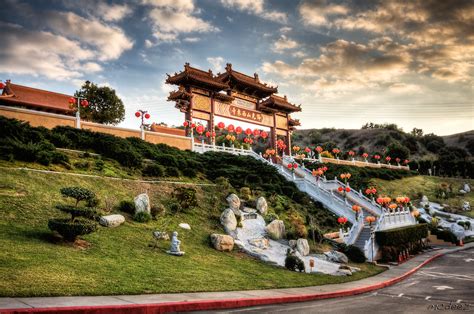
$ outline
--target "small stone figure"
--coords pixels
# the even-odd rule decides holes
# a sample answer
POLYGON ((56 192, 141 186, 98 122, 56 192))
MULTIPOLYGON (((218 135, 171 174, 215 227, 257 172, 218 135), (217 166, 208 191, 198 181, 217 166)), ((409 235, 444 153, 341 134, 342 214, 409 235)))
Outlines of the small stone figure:
POLYGON ((166 251, 167 253, 172 255, 181 256, 185 254, 185 252, 180 251, 180 245, 181 241, 179 240, 178 239, 178 232, 174 231, 172 234, 171 242, 171 246, 169 251, 166 251))

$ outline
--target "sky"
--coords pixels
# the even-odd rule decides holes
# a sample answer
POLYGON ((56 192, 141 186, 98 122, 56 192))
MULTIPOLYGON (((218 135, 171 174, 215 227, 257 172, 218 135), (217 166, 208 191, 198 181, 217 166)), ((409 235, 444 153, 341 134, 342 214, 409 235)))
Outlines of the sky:
POLYGON ((217 73, 224 70, 226 63, 232 63, 235 70, 252 75, 257 72, 261 81, 277 86, 280 95, 287 95, 290 102, 302 105, 302 112, 292 115, 301 121, 301 128, 359 128, 367 122, 382 123, 395 123, 408 132, 415 127, 441 135, 457 133, 474 129, 474 1, 432 0, 397 1, 389 0, 380 1, 202 0, 138 0, 134 1, 76 0, 23 1, 3 0, 0 9, 0 80, 10 79, 15 83, 73 95, 85 80, 114 88, 126 106, 126 118, 119 126, 138 129, 139 123, 134 114, 137 109, 149 110, 152 122, 164 122, 170 125, 181 125, 185 117, 166 98, 175 87, 165 84, 166 75, 181 71, 185 62, 199 68, 217 73))

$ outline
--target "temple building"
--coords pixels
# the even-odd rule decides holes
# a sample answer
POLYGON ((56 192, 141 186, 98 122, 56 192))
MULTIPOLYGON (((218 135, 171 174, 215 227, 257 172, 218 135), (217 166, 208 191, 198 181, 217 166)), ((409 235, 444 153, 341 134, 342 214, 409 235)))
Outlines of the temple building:
POLYGON ((11 81, 7 80, 2 93, 0 96, 0 105, 10 106, 23 108, 46 112, 68 115, 74 115, 75 110, 69 106, 69 100, 72 96, 54 92, 34 88, 11 83, 11 81))
POLYGON ((168 100, 176 102, 176 107, 185 114, 185 120, 190 121, 194 118, 207 121, 208 130, 214 130, 215 116, 223 117, 259 125, 270 128, 271 147, 275 147, 277 138, 283 138, 289 150, 291 146, 291 133, 295 127, 300 125, 299 121, 291 118, 291 113, 301 111, 301 106, 297 106, 289 102, 286 96, 277 96, 278 89, 260 81, 257 74, 250 76, 234 70, 229 62, 226 66, 225 72, 214 75, 211 70, 205 71, 192 67, 186 62, 183 71, 168 76, 166 83, 179 86, 177 90, 170 93, 168 100))

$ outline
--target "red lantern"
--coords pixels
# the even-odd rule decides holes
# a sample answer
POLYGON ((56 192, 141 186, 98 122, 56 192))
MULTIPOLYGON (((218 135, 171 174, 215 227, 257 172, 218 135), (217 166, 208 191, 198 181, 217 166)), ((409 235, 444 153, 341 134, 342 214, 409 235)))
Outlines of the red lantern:
POLYGON ((206 131, 205 136, 209 138, 211 136, 211 132, 210 131, 206 131))
POLYGON ((150 114, 148 113, 147 113, 144 115, 145 119, 149 119, 150 118, 150 114))
POLYGON ((363 158, 367 158, 368 157, 368 153, 363 153, 362 156, 363 158))
POLYGON ((266 139, 268 137, 268 133, 264 131, 262 131, 260 135, 263 139, 266 139))
POLYGON ((390 162, 391 158, 392 157, 388 156, 385 158, 387 162, 390 162))
POLYGON ((355 152, 351 150, 351 151, 348 152, 349 157, 350 156, 354 156, 355 154, 355 152))
POLYGON ((345 191, 344 190, 344 188, 342 187, 338 187, 338 191, 341 192, 345 191))
POLYGON ((292 169, 293 168, 293 164, 291 163, 290 162, 287 166, 288 169, 292 169))
POLYGON ((254 137, 258 137, 260 134, 260 130, 256 129, 254 129, 253 132, 254 137))
POLYGON ((400 161, 400 158, 396 158, 395 161, 398 163, 400 163, 401 159, 400 161))
POLYGON ((305 150, 306 153, 310 153, 311 151, 312 150, 308 147, 306 147, 305 150))
POLYGON ((196 131, 200 134, 202 134, 204 131, 204 127, 202 125, 198 125, 196 129, 196 131))
POLYGON ((353 211, 358 212, 361 210, 361 207, 357 205, 353 205, 352 208, 353 211))
POLYGON ((221 129, 225 128, 225 124, 223 122, 219 122, 217 125, 219 129, 221 129))
POLYGON ((323 171, 327 171, 328 169, 325 165, 323 168, 323 171))
POLYGON ((410 161, 406 159, 405 161, 404 159, 404 164, 408 164, 409 162, 410 161))
POLYGON ((346 217, 342 217, 342 216, 338 218, 337 221, 339 224, 343 225, 347 222, 347 218, 346 217))
POLYGON ((369 195, 373 193, 372 192, 370 188, 368 188, 365 190, 365 194, 369 195))
POLYGON ((186 120, 183 124, 184 127, 188 127, 189 126, 189 122, 187 121, 186 120))
POLYGON ((75 104, 76 103, 76 99, 74 97, 70 97, 72 98, 69 98, 68 102, 71 104, 75 104))
POLYGON ((379 160, 381 158, 380 155, 374 155, 374 159, 379 160))
POLYGON ((252 130, 249 128, 248 127, 245 131, 245 133, 248 137, 249 136, 252 134, 252 130))
POLYGON ((237 126, 235 130, 236 134, 241 134, 243 130, 242 129, 239 125, 238 128, 237 126))
POLYGON ((193 124, 192 122, 191 127, 193 130, 196 126, 196 124, 194 123, 193 124))
POLYGON ((137 118, 141 116, 141 114, 138 110, 135 114, 135 115, 137 118))
POLYGON ((227 128, 228 132, 230 133, 234 132, 234 127, 231 123, 227 128))
POLYGON ((318 152, 318 154, 322 152, 323 150, 324 149, 320 146, 318 146, 314 149, 318 152))
POLYGON ((2 82, 0 82, 0 89, 4 89, 5 88, 5 84, 2 82))
POLYGON ((216 133, 214 130, 212 133, 212 137, 216 138, 214 137, 216 137, 216 133))
POLYGON ((293 166, 294 169, 297 169, 298 168, 298 164, 296 163, 294 163, 293 166))
POLYGON ((87 100, 86 101, 85 99, 81 101, 81 106, 84 107, 88 107, 89 104, 87 100))
POLYGON ((377 191, 376 188, 372 188, 371 192, 372 190, 372 194, 376 194, 377 191))
POLYGON ((346 187, 345 190, 348 194, 351 190, 350 187, 346 187))

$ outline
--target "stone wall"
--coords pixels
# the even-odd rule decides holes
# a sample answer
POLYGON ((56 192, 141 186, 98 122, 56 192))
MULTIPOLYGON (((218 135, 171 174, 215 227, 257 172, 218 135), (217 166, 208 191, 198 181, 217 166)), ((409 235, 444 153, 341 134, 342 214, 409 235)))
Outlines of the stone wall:
MULTIPOLYGON (((58 126, 67 126, 74 127, 76 121, 75 117, 38 111, 20 108, 5 106, 0 105, 0 115, 7 117, 29 122, 33 127, 42 126, 50 129, 58 126)), ((159 132, 144 132, 145 140, 152 143, 157 144, 161 143, 178 148, 182 150, 191 149, 191 139, 181 135, 185 131, 181 130, 163 127, 159 127, 159 132)), ((80 128, 98 132, 110 134, 120 137, 141 137, 141 131, 106 125, 84 121, 82 119, 80 128)))

